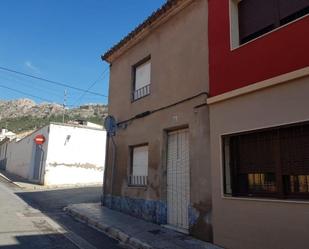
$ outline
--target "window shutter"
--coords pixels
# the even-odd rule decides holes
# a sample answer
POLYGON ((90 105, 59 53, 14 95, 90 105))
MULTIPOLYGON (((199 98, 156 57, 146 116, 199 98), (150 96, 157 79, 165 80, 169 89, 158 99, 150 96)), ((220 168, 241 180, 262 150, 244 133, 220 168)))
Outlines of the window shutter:
POLYGON ((279 0, 279 4, 280 18, 281 20, 290 16, 306 8, 309 8, 309 0, 279 0))
POLYGON ((147 62, 137 67, 136 66, 135 77, 135 90, 141 89, 142 88, 150 84, 151 63, 150 61, 149 61, 147 61, 147 62))
POLYGON ((238 137, 238 166, 239 174, 258 173, 275 172, 276 168, 275 148, 276 138, 275 133, 271 132, 265 132, 261 133, 250 134, 238 137))
POLYGON ((280 152, 281 157, 282 173, 285 175, 309 175, 309 126, 307 125, 305 126, 297 126, 288 128, 280 131, 280 152))
POLYGON ((240 41, 243 41, 246 37, 251 36, 257 32, 261 32, 266 29, 275 24, 276 20, 276 16, 275 7, 276 5, 275 0, 243 0, 238 4, 239 20, 239 29, 240 41))
POLYGON ((142 146, 140 147, 135 147, 133 150, 133 160, 132 175, 135 176, 147 176, 148 174, 148 146, 142 146))

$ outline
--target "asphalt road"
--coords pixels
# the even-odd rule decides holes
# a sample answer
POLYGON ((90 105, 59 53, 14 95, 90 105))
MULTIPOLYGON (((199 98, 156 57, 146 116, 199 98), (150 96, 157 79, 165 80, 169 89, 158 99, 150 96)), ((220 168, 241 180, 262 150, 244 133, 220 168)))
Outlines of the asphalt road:
POLYGON ((0 178, 0 249, 56 249, 60 248, 69 249, 119 249, 124 247, 114 240, 91 228, 82 223, 78 222, 63 212, 63 208, 69 204, 92 202, 96 202, 100 201, 101 188, 97 187, 92 187, 55 190, 24 191, 5 181, 0 178))

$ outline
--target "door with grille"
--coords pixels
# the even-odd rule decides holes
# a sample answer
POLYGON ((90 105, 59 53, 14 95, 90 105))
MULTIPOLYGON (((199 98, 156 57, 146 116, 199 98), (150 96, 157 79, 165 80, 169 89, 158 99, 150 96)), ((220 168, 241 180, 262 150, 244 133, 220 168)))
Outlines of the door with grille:
POLYGON ((189 157, 189 133, 187 129, 185 130, 180 130, 168 133, 167 163, 167 215, 168 225, 169 225, 179 230, 187 231, 189 229, 188 214, 188 209, 190 201, 190 180, 189 157))

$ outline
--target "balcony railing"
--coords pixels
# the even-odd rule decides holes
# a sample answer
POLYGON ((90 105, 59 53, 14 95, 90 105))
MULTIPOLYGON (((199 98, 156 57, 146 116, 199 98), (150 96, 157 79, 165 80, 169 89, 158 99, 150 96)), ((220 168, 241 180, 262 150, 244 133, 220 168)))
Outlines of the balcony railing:
POLYGON ((149 84, 145 86, 134 91, 133 90, 132 97, 134 101, 139 99, 150 94, 150 84, 149 84))
POLYGON ((147 184, 148 177, 146 176, 139 176, 135 175, 131 175, 129 176, 128 177, 128 183, 129 185, 138 186, 146 186, 147 184))

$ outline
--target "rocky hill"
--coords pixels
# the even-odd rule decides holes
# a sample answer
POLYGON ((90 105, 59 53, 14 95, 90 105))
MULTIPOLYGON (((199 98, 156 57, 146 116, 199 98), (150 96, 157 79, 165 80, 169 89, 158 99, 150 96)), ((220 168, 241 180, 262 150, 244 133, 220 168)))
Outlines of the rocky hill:
POLYGON ((19 133, 35 129, 51 122, 62 122, 63 114, 65 115, 65 121, 77 119, 81 119, 100 124, 102 124, 104 118, 107 114, 107 106, 105 105, 93 104, 83 105, 77 108, 73 108, 65 109, 60 105, 52 103, 46 103, 36 104, 33 100, 27 99, 19 99, 17 100, 12 100, 8 101, 0 100, 0 128, 5 127, 14 132, 19 133))

